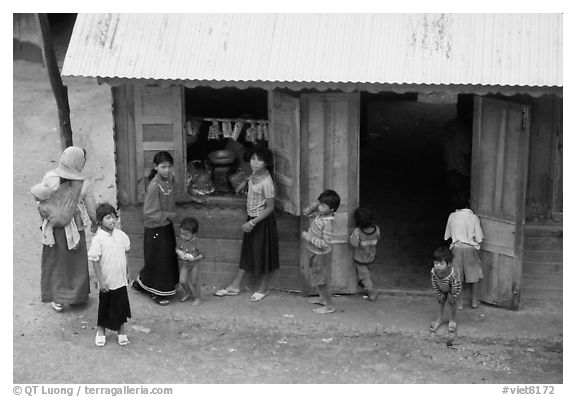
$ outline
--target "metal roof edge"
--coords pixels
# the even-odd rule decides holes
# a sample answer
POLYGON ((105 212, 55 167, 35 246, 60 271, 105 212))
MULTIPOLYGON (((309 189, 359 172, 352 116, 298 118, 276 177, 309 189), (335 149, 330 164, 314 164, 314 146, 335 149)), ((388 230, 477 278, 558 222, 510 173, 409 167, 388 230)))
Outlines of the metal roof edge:
POLYGON ((236 88, 240 89, 259 88, 268 90, 279 88, 297 91, 308 89, 314 89, 320 91, 330 91, 334 90, 348 92, 365 91, 371 93, 385 92, 426 94, 442 92, 451 93, 465 93, 481 95, 494 94, 502 94, 508 96, 520 94, 526 94, 537 97, 543 95, 550 94, 563 98, 563 87, 555 86, 520 86, 457 84, 416 84, 364 83, 342 82, 302 82, 268 81, 257 80, 253 81, 192 80, 166 80, 123 78, 105 78, 97 77, 98 84, 108 84, 112 86, 128 85, 141 86, 158 86, 162 87, 179 86, 184 86, 188 88, 209 87, 217 89, 226 88, 236 88))

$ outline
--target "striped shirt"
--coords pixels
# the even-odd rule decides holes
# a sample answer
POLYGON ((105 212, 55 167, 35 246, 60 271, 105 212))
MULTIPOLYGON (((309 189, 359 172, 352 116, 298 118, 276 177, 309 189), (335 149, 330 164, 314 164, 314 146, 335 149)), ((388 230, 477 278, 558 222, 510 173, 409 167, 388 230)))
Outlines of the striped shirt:
POLYGON ((450 272, 447 276, 443 278, 439 278, 436 274, 434 267, 431 271, 431 276, 432 286, 435 293, 439 296, 441 296, 445 294, 449 294, 454 297, 457 297, 460 292, 461 287, 461 283, 460 276, 458 272, 455 268, 451 268, 450 272))
POLYGON ((266 200, 275 197, 275 190, 273 181, 267 170, 265 176, 255 184, 252 181, 253 176, 249 179, 248 183, 247 206, 247 212, 248 216, 254 218, 260 215, 266 207, 266 200))
POLYGON ((308 231, 309 237, 307 247, 312 253, 319 254, 328 254, 332 248, 333 224, 335 217, 332 215, 319 215, 316 213, 311 223, 308 231))

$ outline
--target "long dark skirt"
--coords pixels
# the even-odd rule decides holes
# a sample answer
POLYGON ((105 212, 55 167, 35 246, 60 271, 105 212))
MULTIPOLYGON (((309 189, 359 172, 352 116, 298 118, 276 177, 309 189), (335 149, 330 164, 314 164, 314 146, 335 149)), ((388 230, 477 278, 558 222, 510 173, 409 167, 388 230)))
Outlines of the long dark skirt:
MULTIPOLYGON (((279 265, 278 233, 276 220, 273 213, 257 224, 250 233, 244 233, 241 249, 240 262, 239 267, 249 273, 257 276, 277 270, 279 265)), ((249 216, 247 220, 254 219, 249 216)))
POLYGON ((149 293, 160 296, 171 296, 175 294, 175 287, 179 281, 179 268, 177 255, 175 251, 176 243, 174 228, 172 223, 165 226, 156 228, 145 228, 144 233, 144 265, 137 280, 140 287, 149 293))
POLYGON ((121 325, 127 322, 127 318, 131 318, 131 313, 128 295, 126 286, 117 289, 99 293, 99 301, 97 325, 101 327, 115 331, 119 330, 121 325))
POLYGON ((80 230, 80 240, 77 247, 73 250, 68 250, 64 228, 58 228, 54 227, 53 231, 55 242, 54 246, 43 245, 41 264, 41 298, 42 302, 53 302, 61 304, 81 304, 88 301, 90 289, 88 264, 85 232, 80 230))

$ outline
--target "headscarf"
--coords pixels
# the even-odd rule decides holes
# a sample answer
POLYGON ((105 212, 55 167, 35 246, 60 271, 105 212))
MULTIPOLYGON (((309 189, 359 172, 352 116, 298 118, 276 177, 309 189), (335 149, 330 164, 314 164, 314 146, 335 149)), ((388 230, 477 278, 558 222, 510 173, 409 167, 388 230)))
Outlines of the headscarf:
POLYGON ((81 173, 84 167, 85 163, 85 155, 83 149, 79 147, 75 146, 68 146, 63 152, 60 159, 59 166, 55 171, 62 178, 72 180, 83 180, 86 178, 81 173))

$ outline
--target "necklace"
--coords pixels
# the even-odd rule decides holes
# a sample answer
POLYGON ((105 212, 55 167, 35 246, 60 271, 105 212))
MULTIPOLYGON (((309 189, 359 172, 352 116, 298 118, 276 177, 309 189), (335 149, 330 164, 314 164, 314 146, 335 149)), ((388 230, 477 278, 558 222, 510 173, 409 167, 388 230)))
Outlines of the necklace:
POLYGON ((167 181, 167 185, 164 189, 163 187, 160 180, 158 180, 157 184, 163 194, 167 196, 171 194, 173 190, 173 185, 168 182, 167 181))

